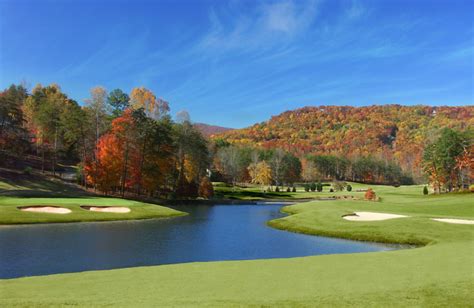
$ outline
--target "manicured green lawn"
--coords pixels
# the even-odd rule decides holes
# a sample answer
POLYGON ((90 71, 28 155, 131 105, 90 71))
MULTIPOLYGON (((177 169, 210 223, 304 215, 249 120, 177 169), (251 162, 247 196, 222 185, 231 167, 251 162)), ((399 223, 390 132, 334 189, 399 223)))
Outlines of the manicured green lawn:
MULTIPOLYGON (((335 196, 340 196, 351 195, 363 199, 364 197, 364 192, 356 192, 357 189, 367 188, 369 187, 380 190, 384 192, 392 191, 398 194, 401 190, 391 186, 375 185, 367 185, 356 183, 350 183, 353 191, 349 192, 345 190, 341 191, 330 192, 330 186, 324 186, 322 192, 312 191, 306 192, 303 186, 299 185, 296 185, 296 192, 287 192, 285 187, 279 192, 275 192, 275 186, 272 187, 273 191, 263 191, 269 188, 258 185, 248 184, 245 187, 241 186, 233 186, 220 182, 214 182, 215 198, 220 199, 249 200, 259 200, 272 199, 276 200, 280 199, 285 200, 317 199, 335 196)), ((418 189, 421 195, 423 186, 410 186, 414 189, 418 189)), ((332 183, 325 183, 326 185, 330 185, 332 183)))
POLYGON ((122 220, 141 219, 170 217, 183 215, 184 213, 165 207, 156 205, 121 199, 115 198, 90 197, 76 198, 40 198, 0 197, 0 224, 18 224, 41 223, 66 222, 101 221, 110 220, 122 220), (30 205, 47 205, 58 206, 70 209, 72 212, 68 214, 40 213, 20 211, 18 206, 28 206, 30 205), (131 211, 128 213, 116 213, 94 212, 86 210, 80 207, 82 205, 107 206, 120 206, 129 207, 131 211))
POLYGON ((399 187, 372 186, 382 198, 382 202, 350 201, 318 201, 290 206, 284 209, 293 215, 269 222, 272 226, 293 231, 358 239, 404 243, 422 243, 427 245, 420 248, 383 252, 318 256, 298 258, 263 260, 194 263, 133 268, 24 278, 0 281, 0 306, 63 306, 68 305, 91 306, 217 306, 273 306, 310 307, 319 306, 398 307, 417 306, 472 307, 474 300, 474 225, 458 225, 432 221, 431 217, 446 217, 474 219, 474 194, 457 194, 438 196, 422 196, 421 186, 399 187), (401 214, 411 217, 375 222, 356 222, 343 220, 340 216, 357 210, 401 214))
POLYGON ((11 172, 12 176, 10 178, 0 177, 0 225, 11 224, 47 223, 60 222, 72 222, 139 219, 158 218, 170 217, 184 215, 184 213, 166 207, 134 201, 116 198, 109 198, 92 195, 85 192, 74 186, 64 184, 60 181, 56 181, 37 175, 23 176, 25 175, 17 175, 11 172), (67 214, 40 213, 20 211, 17 207, 43 205, 66 207, 73 212, 67 214), (91 206, 125 206, 132 210, 128 213, 117 213, 95 212, 89 211, 81 208, 82 205, 91 206))

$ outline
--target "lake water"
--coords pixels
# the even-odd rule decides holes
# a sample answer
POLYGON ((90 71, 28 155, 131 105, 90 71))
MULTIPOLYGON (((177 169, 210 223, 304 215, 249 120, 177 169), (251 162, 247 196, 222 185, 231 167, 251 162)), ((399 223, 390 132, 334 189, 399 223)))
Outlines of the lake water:
POLYGON ((284 216, 279 211, 282 205, 273 204, 269 205, 245 205, 181 206, 175 208, 191 215, 175 218, 134 221, 57 224, 0 227, 0 278, 10 278, 39 275, 153 265, 202 261, 233 260, 298 257, 303 256, 340 253, 370 252, 395 249, 394 246, 299 234, 274 229, 266 225, 266 221, 284 216))

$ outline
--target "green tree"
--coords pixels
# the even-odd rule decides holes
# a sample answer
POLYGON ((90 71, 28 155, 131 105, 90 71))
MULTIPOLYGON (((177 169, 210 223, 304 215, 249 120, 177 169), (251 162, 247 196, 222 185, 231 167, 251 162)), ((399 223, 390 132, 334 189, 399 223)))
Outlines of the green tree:
POLYGON ((282 165, 282 179, 286 184, 291 185, 301 179, 302 167, 301 160, 289 152, 284 155, 282 165))
POLYGON ((25 121, 22 107, 28 95, 26 89, 22 86, 11 85, 9 88, 0 93, 0 151, 5 151, 11 154, 20 155, 28 148, 29 144, 27 132, 24 128, 24 123, 25 121))
POLYGON ((61 125, 61 116, 69 100, 66 95, 62 92, 58 85, 54 84, 44 87, 37 85, 33 90, 33 94, 25 101, 25 109, 28 115, 29 122, 36 135, 37 144, 41 150, 42 162, 42 170, 44 173, 46 152, 51 153, 51 164, 53 175, 55 174, 57 160, 58 150, 62 148, 63 144, 61 125))
POLYGON ((457 167, 458 161, 469 148, 473 142, 469 133, 463 133, 449 128, 445 128, 441 132, 439 137, 436 141, 425 148, 423 159, 423 163, 424 169, 437 191, 444 185, 448 191, 452 191, 455 185, 459 183, 461 169, 457 167))
POLYGON ((129 107, 130 97, 120 89, 114 89, 114 90, 110 92, 107 98, 107 103, 111 106, 112 110, 112 115, 114 118, 118 117, 122 115, 123 111, 129 107))

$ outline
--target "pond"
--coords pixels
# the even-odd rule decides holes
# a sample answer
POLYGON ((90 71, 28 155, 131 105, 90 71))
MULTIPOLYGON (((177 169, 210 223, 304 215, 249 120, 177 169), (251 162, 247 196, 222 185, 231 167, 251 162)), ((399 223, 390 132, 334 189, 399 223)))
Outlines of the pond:
POLYGON ((180 206, 175 208, 191 215, 176 218, 133 221, 34 225, 24 226, 8 226, 0 227, 0 278, 13 278, 17 277, 141 266, 202 261, 233 260, 297 257, 315 255, 341 253, 370 252, 396 249, 391 245, 361 242, 293 233, 274 229, 266 225, 266 221, 284 216, 280 212, 281 204, 243 205, 180 206))

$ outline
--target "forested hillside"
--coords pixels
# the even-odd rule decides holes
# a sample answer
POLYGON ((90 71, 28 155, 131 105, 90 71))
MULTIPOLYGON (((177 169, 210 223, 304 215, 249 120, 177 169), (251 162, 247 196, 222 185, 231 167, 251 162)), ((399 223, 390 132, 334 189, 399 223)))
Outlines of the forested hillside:
POLYGON ((233 130, 232 128, 223 127, 214 125, 211 125, 203 123, 193 123, 193 126, 197 128, 203 135, 208 136, 209 136, 221 133, 228 131, 233 130))
POLYGON ((393 105, 361 107, 333 106, 307 107, 285 112, 277 116, 272 117, 269 121, 253 125, 248 128, 230 131, 213 137, 235 144, 256 145, 266 148, 281 148, 292 152, 301 158, 309 154, 330 154, 351 159, 371 156, 388 162, 395 161, 401 166, 403 170, 419 178, 422 174, 422 168, 421 164, 425 145, 432 142, 442 128, 452 128, 463 131, 469 128, 474 128, 474 106, 453 107, 407 106, 393 105))

